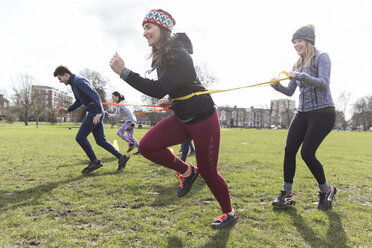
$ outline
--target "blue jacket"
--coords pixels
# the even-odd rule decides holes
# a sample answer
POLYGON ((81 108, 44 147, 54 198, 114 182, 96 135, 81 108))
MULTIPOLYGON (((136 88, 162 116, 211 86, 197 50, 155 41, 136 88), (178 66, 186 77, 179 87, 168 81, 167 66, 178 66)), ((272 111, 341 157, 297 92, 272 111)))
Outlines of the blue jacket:
POLYGON ((322 109, 328 107, 334 107, 334 103, 331 94, 329 84, 330 86, 331 63, 330 59, 327 53, 321 53, 317 51, 311 63, 310 67, 304 68, 298 72, 296 72, 295 78, 291 79, 287 87, 280 84, 273 86, 274 89, 288 96, 292 96, 298 86, 300 90, 298 112, 307 112, 315 110, 322 109))
POLYGON ((73 111, 82 105, 84 105, 86 110, 90 116, 94 116, 97 114, 103 114, 104 112, 101 99, 99 95, 93 86, 85 79, 72 74, 68 80, 68 84, 70 84, 75 97, 75 101, 72 105, 67 108, 68 112, 73 111))

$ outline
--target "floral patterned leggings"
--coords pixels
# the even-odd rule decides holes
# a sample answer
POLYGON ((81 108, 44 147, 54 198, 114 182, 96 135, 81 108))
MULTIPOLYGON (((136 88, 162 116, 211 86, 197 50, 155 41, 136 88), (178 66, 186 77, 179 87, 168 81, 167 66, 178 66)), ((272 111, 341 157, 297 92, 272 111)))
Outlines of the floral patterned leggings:
POLYGON ((124 123, 119 129, 117 133, 117 135, 130 144, 134 144, 136 148, 137 146, 138 148, 138 141, 134 138, 133 133, 134 135, 135 124, 130 122, 131 121, 126 121, 128 122, 124 122, 124 123), (125 132, 127 132, 127 135, 125 135, 125 132))

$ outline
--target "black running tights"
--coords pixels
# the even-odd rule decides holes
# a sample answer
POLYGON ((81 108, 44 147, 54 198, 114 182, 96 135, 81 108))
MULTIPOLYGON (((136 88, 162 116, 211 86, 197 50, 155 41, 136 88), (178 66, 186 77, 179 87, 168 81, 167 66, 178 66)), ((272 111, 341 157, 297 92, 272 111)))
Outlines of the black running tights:
POLYGON ((320 113, 298 112, 292 121, 288 133, 286 142, 284 162, 284 181, 288 183, 293 183, 293 179, 295 174, 296 164, 296 155, 302 143, 301 155, 306 164, 319 184, 324 184, 326 181, 322 164, 316 159, 316 152, 319 146, 326 136, 329 134, 333 127, 335 122, 335 113, 320 113))

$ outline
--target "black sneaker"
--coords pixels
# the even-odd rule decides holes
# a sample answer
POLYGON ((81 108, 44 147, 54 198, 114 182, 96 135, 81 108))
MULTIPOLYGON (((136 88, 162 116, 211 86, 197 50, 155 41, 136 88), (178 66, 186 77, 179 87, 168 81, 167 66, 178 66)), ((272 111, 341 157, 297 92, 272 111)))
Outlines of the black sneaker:
POLYGON ((278 207, 285 207, 290 205, 295 204, 295 202, 293 196, 293 191, 291 194, 287 194, 287 192, 282 190, 277 199, 275 199, 272 203, 273 206, 278 207))
POLYGON ((236 214, 235 216, 235 212, 233 209, 233 214, 223 213, 219 218, 218 216, 215 220, 211 225, 213 227, 218 228, 222 228, 229 225, 234 224, 237 219, 236 214))
POLYGON ((103 166, 103 165, 98 159, 97 162, 90 162, 88 166, 82 170, 82 173, 85 174, 89 173, 103 166))
POLYGON ((120 157, 118 163, 118 167, 117 171, 120 171, 125 168, 126 164, 130 157, 131 156, 124 155, 120 157))
POLYGON ((128 153, 134 149, 135 147, 135 145, 133 144, 129 144, 129 149, 127 150, 127 154, 128 153))
POLYGON ((337 192, 337 190, 334 186, 330 185, 329 186, 329 191, 327 192, 319 192, 319 200, 318 209, 323 210, 327 210, 332 208, 332 202, 334 197, 337 192))
POLYGON ((188 156, 194 156, 195 155, 195 151, 191 151, 193 152, 190 152, 188 156))
POLYGON ((180 180, 180 186, 177 191, 177 196, 180 197, 184 196, 185 195, 189 192, 191 188, 193 183, 196 179, 199 174, 197 167, 190 165, 192 170, 191 173, 191 175, 187 177, 183 177, 183 175, 179 173, 176 173, 176 175, 180 180))
POLYGON ((132 154, 134 155, 140 155, 142 154, 138 151, 134 153, 132 154))

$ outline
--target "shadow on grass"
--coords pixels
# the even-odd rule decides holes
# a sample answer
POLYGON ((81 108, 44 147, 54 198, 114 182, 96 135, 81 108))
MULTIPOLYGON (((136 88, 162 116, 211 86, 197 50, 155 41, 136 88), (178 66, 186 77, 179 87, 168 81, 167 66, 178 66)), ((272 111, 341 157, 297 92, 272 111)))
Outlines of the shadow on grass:
POLYGON ((229 226, 217 231, 217 233, 213 236, 211 237, 209 242, 202 246, 200 247, 205 248, 223 248, 227 247, 227 245, 229 238, 231 230, 233 229, 235 225, 230 225, 232 226, 229 226))
MULTIPOLYGON (((75 167, 81 166, 81 170, 87 166, 89 165, 89 159, 79 159, 81 160, 76 160, 73 162, 67 164, 59 165, 55 168, 71 167, 75 167)), ((105 163, 109 163, 114 161, 118 161, 118 159, 114 157, 109 157, 111 158, 104 158, 99 160, 105 165, 105 163)), ((128 163, 130 161, 129 159, 128 163)))
POLYGON ((184 247, 184 246, 181 239, 177 237, 172 236, 168 238, 168 243, 166 247, 168 248, 183 247, 184 247))
POLYGON ((281 212, 288 214, 292 219, 293 223, 296 228, 298 233, 302 236, 303 240, 311 247, 350 247, 346 245, 347 240, 347 236, 342 224, 341 219, 339 214, 331 210, 325 211, 328 217, 329 221, 329 226, 327 232, 326 238, 322 238, 317 236, 317 235, 313 230, 307 223, 305 219, 299 214, 297 213, 297 209, 295 208, 280 209, 274 208, 274 211, 281 212))
POLYGON ((348 238, 343 226, 340 216, 337 212, 330 210, 331 211, 326 211, 326 213, 329 219, 329 228, 327 232, 327 240, 329 240, 329 243, 334 245, 336 247, 351 247, 347 245, 346 245, 348 238))
MULTIPOLYGON (((223 248, 227 247, 227 245, 229 238, 231 230, 235 227, 233 225, 217 231, 217 233, 211 237, 209 242, 204 245, 197 247, 206 248, 223 248)), ((172 236, 168 238, 168 243, 166 247, 168 248, 181 247, 189 247, 186 245, 184 245, 181 239, 175 236, 172 236)))
MULTIPOLYGON (((179 179, 175 177, 175 182, 164 187, 162 186, 155 186, 157 187, 153 190, 159 193, 158 194, 155 199, 153 203, 150 205, 155 206, 161 206, 169 204, 171 202, 179 201, 183 198, 190 198, 192 197, 198 192, 206 185, 205 183, 200 176, 199 176, 193 184, 191 190, 184 197, 177 197, 177 191, 180 185, 179 180, 179 179)), ((212 193, 211 192, 211 197, 213 197, 212 193)))
POLYGON ((105 172, 107 173, 97 174, 80 175, 76 177, 70 179, 47 183, 23 190, 10 192, 8 191, 0 191, 0 213, 10 210, 13 210, 22 207, 28 206, 39 205, 40 203, 39 199, 61 185, 67 184, 78 181, 86 177, 92 177, 109 175, 116 174, 116 172, 105 172))
POLYGON ((61 165, 59 165, 55 168, 71 167, 76 167, 85 165, 89 164, 89 160, 85 159, 79 159, 81 160, 77 160, 73 162, 61 165))
MULTIPOLYGON (((162 186, 157 186, 153 189, 154 191, 159 193, 156 198, 154 202, 150 205, 155 206, 162 206, 168 204, 165 202, 176 201, 180 200, 180 199, 177 195, 177 191, 180 185, 180 179, 179 179, 174 175, 175 171, 157 164, 153 163, 149 163, 148 166, 153 167, 162 167, 172 172, 173 174, 174 182, 164 187, 162 186)), ((189 193, 184 198, 191 197, 198 192, 203 189, 204 186, 206 185, 204 181, 200 175, 198 177, 193 184, 191 189, 189 193)), ((160 179, 155 177, 151 180, 158 180, 160 179)))

